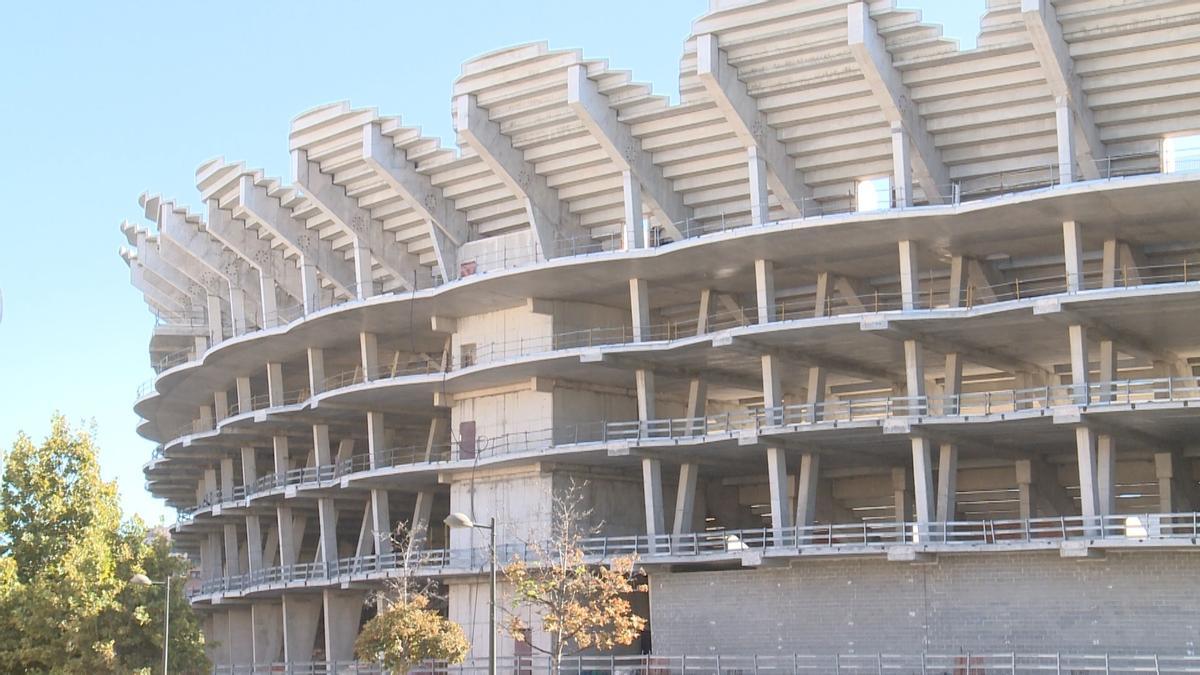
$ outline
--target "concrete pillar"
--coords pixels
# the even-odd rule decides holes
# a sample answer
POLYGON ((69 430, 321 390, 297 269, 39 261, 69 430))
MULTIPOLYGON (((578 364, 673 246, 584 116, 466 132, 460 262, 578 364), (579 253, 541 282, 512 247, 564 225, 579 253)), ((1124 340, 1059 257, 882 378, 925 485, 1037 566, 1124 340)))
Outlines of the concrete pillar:
POLYGON ((1068 292, 1077 292, 1083 288, 1083 256, 1082 235, 1080 225, 1075 221, 1065 221, 1062 224, 1063 232, 1066 285, 1068 292))
POLYGON ((641 279, 630 279, 629 283, 630 291, 631 315, 633 339, 637 342, 642 342, 650 339, 650 305, 648 297, 648 281, 641 279))
POLYGON ((284 593, 282 601, 284 654, 284 660, 289 663, 307 663, 312 662, 318 624, 323 600, 319 594, 284 593))
POLYGON ((229 416, 228 413, 228 395, 226 391, 222 390, 214 392, 214 403, 213 407, 215 420, 219 422, 229 416))
POLYGON ((251 382, 249 377, 237 377, 235 381, 236 383, 236 391, 238 410, 238 414, 244 414, 251 411, 252 403, 252 395, 251 382))
POLYGON ((372 270, 372 262, 370 250, 365 239, 357 235, 352 243, 352 256, 355 273, 356 290, 355 297, 360 300, 368 298, 374 295, 374 286, 372 270))
POLYGON ((370 462, 370 467, 374 469, 382 467, 388 464, 385 454, 387 450, 384 422, 384 412, 367 411, 367 431, 368 451, 370 462))
POLYGON ((231 607, 228 612, 228 647, 230 662, 236 666, 252 666, 254 662, 253 635, 254 631, 253 626, 252 609, 248 606, 242 607, 231 607))
POLYGON ((310 395, 315 395, 324 391, 324 384, 326 377, 323 348, 307 348, 307 355, 309 375, 309 387, 310 395))
POLYGON ((209 337, 209 345, 214 346, 224 340, 222 321, 221 305, 219 296, 209 293, 206 297, 209 337))
POLYGON ((925 408, 926 403, 925 376, 922 345, 918 340, 906 339, 904 345, 906 384, 906 397, 910 399, 910 412, 925 408))
POLYGON ((707 334, 709 330, 710 317, 711 313, 711 302, 713 294, 712 289, 700 289, 700 296, 697 319, 697 335, 707 334))
POLYGON ((908 470, 898 467, 894 467, 891 474, 893 494, 894 514, 895 519, 900 522, 905 522, 911 519, 911 504, 908 492, 908 470))
POLYGON ((749 180, 751 220, 752 225, 761 225, 770 222, 769 207, 769 198, 766 159, 762 157, 757 146, 752 144, 747 150, 748 172, 749 180))
POLYGON ((765 324, 775 320, 775 309, 776 305, 774 264, 771 260, 759 259, 755 261, 755 270, 758 323, 765 324))
POLYGON ((194 431, 206 431, 214 428, 212 406, 204 405, 199 407, 197 425, 194 431))
POLYGON ((644 505, 645 512, 646 532, 650 540, 652 550, 658 549, 656 538, 666 534, 664 519, 661 468, 661 460, 644 456, 641 461, 642 466, 644 505))
POLYGON ((206 496, 207 495, 215 496, 219 488, 217 469, 207 468, 203 470, 204 488, 206 496))
POLYGON ((1116 441, 1110 434, 1098 434, 1096 442, 1097 472, 1097 483, 1098 507, 1101 515, 1112 515, 1116 513, 1116 441))
POLYGON ((276 295, 276 283, 274 277, 260 268, 259 275, 264 328, 274 328, 282 323, 279 313, 276 295))
POLYGON ((308 256, 302 254, 300 266, 304 311, 306 315, 313 313, 321 309, 321 287, 318 279, 316 266, 308 256))
POLYGON ((1114 401, 1115 396, 1114 384, 1117 374, 1117 353, 1112 340, 1101 340, 1099 354, 1099 384, 1098 399, 1102 402, 1114 401))
POLYGON ((679 480, 676 496, 676 502, 672 526, 674 535, 690 534, 694 529, 696 496, 698 480, 699 464, 692 462, 685 462, 680 465, 679 480))
POLYGON ((337 514, 332 497, 325 497, 318 500, 319 552, 319 560, 328 564, 334 564, 338 559, 337 534, 337 514))
POLYGON ((379 366, 379 357, 377 337, 375 333, 361 332, 360 338, 361 365, 363 373, 363 381, 369 381, 379 378, 381 374, 379 366))
POLYGON ((639 419, 645 427, 646 422, 656 419, 655 401, 656 395, 655 376, 653 371, 645 369, 636 369, 635 378, 639 419))
POLYGON ((1116 284, 1116 275, 1118 263, 1118 253, 1119 241, 1113 238, 1109 238, 1104 241, 1102 251, 1102 288, 1113 288, 1116 284))
POLYGON ((1171 513, 1175 512, 1176 505, 1181 502, 1176 496, 1174 476, 1175 472, 1174 463, 1174 455, 1169 452, 1160 452, 1154 454, 1155 473, 1158 486, 1159 500, 1157 509, 1161 513, 1171 513))
POLYGON ((964 300, 964 293, 966 286, 966 265, 963 255, 954 255, 951 260, 951 265, 948 286, 948 308, 958 308, 963 306, 964 300))
POLYGON ((962 391, 962 359, 956 351, 945 354, 944 365, 944 394, 943 415, 956 415, 960 414, 961 403, 960 398, 962 391))
POLYGON ((911 438, 916 522, 920 524, 932 522, 936 519, 935 496, 933 482, 931 441, 918 435, 911 438))
MULTIPOLYGON (((623 249, 630 250, 644 248, 647 244, 645 234, 643 208, 640 183, 630 170, 624 170, 622 174, 624 216, 623 239, 623 249)), ((679 224, 681 229, 684 229, 685 224, 679 224)))
POLYGON ((936 521, 947 522, 956 520, 956 501, 958 458, 958 447, 951 443, 941 443, 939 451, 938 483, 936 521))
POLYGON ((891 123, 892 154, 893 158, 893 184, 895 192, 895 202, 897 207, 902 208, 913 205, 913 189, 911 165, 909 154, 909 136, 900 121, 891 123))
POLYGON ((1096 435, 1087 427, 1082 425, 1075 428, 1076 434, 1077 458, 1080 488, 1081 514, 1086 518, 1094 518, 1101 515, 1099 496, 1096 450, 1096 435))
POLYGON ((815 423, 823 419, 823 409, 826 398, 826 368, 818 366, 811 366, 808 370, 807 393, 806 401, 809 411, 809 421, 815 423))
POLYGON ((272 407, 283 405, 284 399, 282 364, 277 362, 267 363, 267 376, 269 405, 272 407))
POLYGON ((434 492, 430 490, 422 490, 417 493, 413 516, 410 527, 412 544, 414 549, 422 549, 428 540, 431 513, 434 496, 434 492))
POLYGON ((704 433, 706 426, 704 422, 706 411, 707 387, 703 378, 695 377, 690 380, 687 405, 684 416, 694 421, 688 431, 690 434, 699 435, 704 433))
POLYGON ((234 284, 229 284, 230 310, 231 327, 234 336, 238 336, 246 334, 247 330, 247 312, 245 304, 245 299, 242 289, 238 286, 234 284))
POLYGON ((223 565, 222 534, 217 532, 209 532, 206 537, 209 554, 209 561, 210 563, 207 576, 208 579, 218 579, 222 577, 223 573, 223 565))
POLYGON ((368 497, 365 502, 363 514, 360 525, 359 535, 356 547, 356 557, 363 557, 368 556, 374 553, 376 538, 374 537, 372 500, 368 497))
POLYGON ((1070 347, 1073 400, 1076 405, 1086 405, 1089 401, 1090 395, 1089 386, 1089 377, 1090 365, 1088 357, 1087 331, 1083 325, 1071 325, 1068 330, 1070 347))
POLYGON ((235 475, 233 461, 233 457, 225 457, 220 460, 220 471, 221 489, 222 497, 221 501, 225 502, 233 500, 235 484, 235 475))
POLYGON ((263 599, 254 601, 250 606, 252 621, 252 638, 253 660, 255 664, 268 664, 282 661, 283 637, 283 623, 282 603, 263 599))
POLYGON ((763 395, 763 404, 767 411, 768 424, 781 424, 783 420, 782 407, 784 403, 780 372, 782 365, 777 357, 771 354, 762 354, 761 360, 763 395))
POLYGON ((903 240, 898 243, 899 256, 902 310, 912 310, 919 307, 919 263, 917 243, 909 240, 903 240))
POLYGON ((812 452, 806 452, 801 457, 798 479, 795 523, 798 528, 810 527, 814 523, 819 482, 820 455, 812 452))
POLYGON ((790 506, 789 484, 785 450, 778 446, 768 446, 766 451, 767 457, 767 474, 770 498, 771 520, 774 545, 780 546, 784 545, 786 530, 791 527, 792 510, 790 506))
POLYGON ((261 523, 261 519, 259 515, 250 514, 245 516, 247 559, 248 572, 256 572, 266 568, 263 556, 263 541, 261 523))
POLYGON ((326 590, 322 592, 323 599, 325 639, 325 657, 327 661, 345 662, 354 661, 354 642, 358 633, 365 596, 365 592, 357 591, 326 590))
POLYGON ((1022 520, 1027 520, 1035 516, 1033 497, 1033 489, 1032 462, 1028 460, 1015 460, 1015 475, 1018 488, 1019 508, 1019 515, 1022 520))
POLYGON ((1075 182, 1074 156, 1073 115, 1069 100, 1066 96, 1058 96, 1055 100, 1055 104, 1059 175, 1060 183, 1065 184, 1075 182))
POLYGON ((224 576, 229 577, 235 576, 241 573, 238 538, 238 530, 236 524, 230 523, 223 523, 222 527, 224 558, 224 576))
POLYGON ((211 657, 214 665, 219 665, 228 666, 232 665, 228 640, 229 628, 227 611, 217 611, 212 614, 212 633, 217 639, 211 657))
POLYGON ((814 310, 813 314, 814 318, 819 318, 829 316, 831 308, 830 306, 831 292, 831 275, 827 272, 819 272, 817 276, 814 294, 814 310))
POLYGON ((433 461, 434 454, 442 440, 446 435, 448 424, 448 420, 443 417, 436 416, 431 419, 426 445, 425 458, 426 461, 433 461))
POLYGON ((377 555, 385 555, 391 553, 393 549, 392 541, 393 529, 390 512, 389 497, 386 489, 372 489, 370 493, 373 537, 375 544, 375 551, 377 555))

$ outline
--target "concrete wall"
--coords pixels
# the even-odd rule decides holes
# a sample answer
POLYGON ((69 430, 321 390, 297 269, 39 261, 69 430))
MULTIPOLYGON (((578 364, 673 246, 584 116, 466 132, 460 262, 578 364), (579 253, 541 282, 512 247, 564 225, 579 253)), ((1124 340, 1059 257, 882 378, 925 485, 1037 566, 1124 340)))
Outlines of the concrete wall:
POLYGON ((843 653, 1001 651, 1054 651, 1195 653, 1200 637, 1200 557, 1190 553, 1144 551, 1132 554, 1110 552, 1103 560, 1065 560, 1053 552, 943 556, 934 564, 896 563, 877 558, 802 562, 791 568, 683 573, 650 572, 653 648, 659 654, 843 653))

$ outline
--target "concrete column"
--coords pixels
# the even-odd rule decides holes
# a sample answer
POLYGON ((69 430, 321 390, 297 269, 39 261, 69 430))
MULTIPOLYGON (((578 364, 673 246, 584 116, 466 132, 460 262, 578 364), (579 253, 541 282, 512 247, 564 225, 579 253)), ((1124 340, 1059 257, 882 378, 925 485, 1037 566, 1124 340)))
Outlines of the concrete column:
POLYGON ((193 350, 194 354, 197 358, 206 351, 209 345, 208 338, 207 336, 194 336, 193 343, 193 350))
POLYGON ((801 457, 797 491, 795 525, 800 528, 809 527, 814 523, 819 482, 820 455, 812 452, 806 452, 801 457))
POLYGON ((1020 518, 1024 521, 1034 517, 1033 490, 1032 462, 1028 460, 1016 460, 1015 465, 1016 482, 1018 487, 1019 506, 1020 518))
POLYGON ((1119 241, 1112 238, 1104 240, 1102 251, 1102 287, 1107 288, 1113 288, 1116 284, 1116 272, 1118 265, 1118 253, 1119 241))
POLYGON ((893 164, 893 184, 895 192, 896 206, 900 208, 911 206, 913 202, 913 189, 911 163, 909 156, 909 138, 901 122, 892 122, 891 129, 893 164))
POLYGON ((1182 502, 1176 496, 1174 474, 1175 474, 1173 453, 1168 452, 1154 453, 1155 474, 1158 485, 1159 501, 1157 509, 1161 513, 1174 513, 1176 504, 1182 502))
POLYGON ((422 549, 428 540, 430 520, 434 494, 431 490, 418 491, 410 528, 413 549, 422 549))
POLYGON ((228 393, 223 390, 214 392, 214 418, 218 422, 228 417, 228 393))
POLYGON ((818 366, 811 366, 808 370, 807 393, 806 403, 809 409, 809 421, 815 423, 823 419, 823 409, 826 398, 826 368, 818 366))
POLYGON ((247 330, 247 312, 245 304, 245 298, 241 288, 233 284, 229 284, 229 289, 231 326, 233 335, 238 336, 246 334, 247 330))
POLYGON ((911 504, 908 492, 907 470, 899 467, 894 467, 891 474, 892 482, 894 510, 894 516, 897 521, 905 522, 911 519, 911 504))
POLYGON ((898 243, 899 256, 902 310, 912 310, 919 307, 919 263, 917 243, 909 240, 903 240, 898 243))
POLYGON ((231 663, 236 666, 252 666, 254 662, 252 609, 248 606, 242 607, 231 607, 228 612, 228 650, 231 663))
POLYGON ((958 458, 958 447, 951 443, 941 443, 939 450, 938 485, 936 520, 940 522, 947 522, 956 520, 956 501, 958 458))
POLYGON ((912 460, 914 483, 915 511, 916 521, 920 524, 932 522, 936 519, 935 499, 933 482, 931 442, 925 437, 915 436, 911 438, 912 452, 912 460))
POLYGON ((321 287, 317 275, 317 269, 308 256, 302 255, 300 267, 304 310, 306 315, 313 313, 321 309, 321 287))
POLYGON ((710 317, 711 311, 711 302, 713 294, 712 289, 701 289, 698 311, 697 322, 697 335, 707 334, 709 330, 710 317))
POLYGON ((284 397, 282 366, 281 362, 267 363, 267 377, 269 401, 269 405, 272 407, 283 405, 284 397))
POLYGON ((1101 515, 1111 515, 1116 513, 1116 441, 1110 434, 1098 434, 1096 442, 1098 507, 1101 515))
POLYGON ((279 313, 276 295, 276 283, 274 277, 260 269, 259 274, 264 328, 274 328, 282 323, 279 313))
POLYGON ((680 535, 693 532, 694 528, 696 494, 698 481, 699 463, 685 462, 680 465, 679 480, 676 496, 676 502, 672 526, 674 535, 680 535))
POLYGON ((1076 405, 1086 405, 1089 401, 1089 376, 1090 366, 1088 356, 1087 332, 1085 327, 1081 325, 1070 325, 1068 331, 1069 335, 1073 392, 1073 398, 1076 405))
POLYGON ((376 379, 380 376, 377 338, 376 334, 367 332, 360 332, 361 365, 363 370, 363 380, 368 381, 376 379))
POLYGON ((636 369, 635 378, 639 419, 643 424, 652 420, 656 419, 655 401, 656 395, 655 376, 653 371, 645 369, 636 369))
POLYGON ((282 601, 284 654, 284 660, 289 663, 308 663, 312 661, 318 624, 323 600, 319 594, 284 593, 282 601))
POLYGON ((235 485, 235 475, 232 457, 225 457, 220 460, 220 474, 222 497, 221 501, 231 501, 233 497, 235 485))
POLYGON ((1087 426, 1079 426, 1075 428, 1076 434, 1077 457, 1080 487, 1081 513, 1085 518, 1093 518, 1101 514, 1098 484, 1096 449, 1096 435, 1087 426))
POLYGON ((641 342, 650 340, 650 305, 648 297, 648 282, 642 279, 630 279, 629 283, 630 291, 631 317, 634 341, 641 342))
POLYGON ((203 472, 204 485, 205 495, 214 495, 219 488, 217 469, 207 468, 203 472))
POLYGON ((1060 183, 1065 184, 1075 182, 1074 156, 1073 115, 1068 98, 1064 96, 1057 96, 1055 102, 1058 156, 1060 183))
POLYGON ((383 454, 387 451, 384 423, 384 412, 367 411, 367 430, 368 450, 371 468, 374 469, 386 466, 387 462, 383 454))
POLYGON ((227 577, 235 576, 241 573, 238 539, 238 531, 236 525, 231 523, 224 523, 222 527, 224 558, 224 575, 227 577))
POLYGON ((656 538, 666 534, 664 519, 661 468, 661 460, 644 456, 641 461, 642 466, 644 503, 646 527, 646 532, 650 540, 652 549, 657 549, 656 538))
POLYGON ((768 446, 766 453, 772 529, 774 545, 779 546, 783 545, 786 530, 791 527, 792 510, 790 506, 789 484, 787 470, 786 457, 784 448, 776 446, 768 446))
POLYGON ((373 512, 372 501, 369 496, 365 502, 363 514, 360 525, 359 535, 356 547, 356 556, 361 557, 368 556, 374 553, 375 549, 375 541, 373 525, 373 512))
POLYGON ((247 566, 249 572, 258 572, 266 567, 263 555, 263 541, 260 515, 245 515, 246 534, 247 566))
POLYGON ((224 339, 220 298, 214 294, 208 294, 206 297, 209 337, 209 345, 214 346, 219 343, 224 339))
POLYGON ((1075 221, 1063 221, 1063 233, 1066 285, 1068 292, 1075 292, 1081 290, 1083 286, 1083 258, 1082 235, 1080 225, 1075 221))
MULTIPOLYGON (((630 250, 644 248, 647 244, 643 219, 643 208, 640 183, 630 170, 624 170, 622 174, 622 180, 624 200, 623 204, 624 208, 623 246, 625 250, 630 250)), ((680 223, 681 230, 685 225, 680 223)))
POLYGON ((426 444, 425 461, 432 461, 439 444, 446 435, 448 420, 442 417, 435 416, 431 420, 426 444))
POLYGON ((752 145, 747 150, 748 171, 750 194, 751 224, 760 225, 770 222, 769 207, 769 198, 766 159, 762 157, 757 146, 752 145))
POLYGON ((390 512, 389 499, 386 489, 372 489, 370 493, 373 537, 375 544, 375 551, 377 555, 385 555, 393 551, 392 542, 393 529, 390 512))
POLYGON ((775 320, 775 311, 776 303, 774 265, 773 261, 758 258, 755 262, 755 270, 758 323, 765 324, 775 320))
POLYGON ((703 434, 705 429, 704 419, 706 415, 707 386, 703 378, 696 377, 690 380, 687 407, 684 416, 693 420, 689 433, 697 435, 703 434))
POLYGON ((251 410, 252 400, 252 395, 251 382, 249 377, 237 377, 235 381, 236 383, 236 394, 239 414, 245 414, 251 410))
POLYGON ((783 415, 780 409, 784 404, 780 370, 782 365, 776 356, 769 354, 763 354, 761 358, 763 397, 763 405, 768 411, 768 424, 782 424, 783 415))
POLYGON ((356 591, 324 590, 323 595, 325 642, 325 658, 329 661, 345 662, 354 660, 354 642, 358 632, 365 596, 364 592, 356 591))
POLYGON ((954 255, 951 260, 951 266, 949 279, 948 300, 948 308, 958 308, 963 306, 964 298, 963 298, 966 285, 966 265, 963 255, 954 255))
POLYGON ((910 411, 925 407, 925 375, 922 344, 917 340, 907 339, 904 343, 906 386, 906 395, 910 400, 910 411))
POLYGON ((960 415, 960 397, 962 393, 962 360, 957 352, 950 352, 945 355, 944 366, 944 400, 943 415, 960 415))
POLYGON ((324 356, 323 349, 311 347, 307 349, 307 355, 309 375, 309 387, 310 395, 315 395, 324 391, 324 383, 326 379, 324 356))
POLYGON ((1099 401, 1105 402, 1114 400, 1115 396, 1114 384, 1117 374, 1117 353, 1112 340, 1101 340, 1099 354, 1099 401))
POLYGON ((268 664, 282 661, 283 635, 283 622, 282 603, 267 600, 257 600, 251 604, 253 659, 255 664, 268 664))
POLYGON ((372 263, 370 250, 365 239, 357 235, 352 243, 353 262, 355 273, 356 291, 355 296, 360 300, 368 298, 374 295, 374 286, 372 270, 372 263))
POLYGON ((227 666, 232 665, 228 641, 229 628, 227 611, 217 611, 212 614, 212 634, 216 636, 216 643, 210 656, 214 665, 222 665, 227 666))
POLYGON ((814 308, 813 317, 817 318, 829 316, 831 308, 830 306, 831 292, 831 275, 827 272, 819 272, 817 276, 814 294, 814 308))
POLYGON ((196 429, 198 431, 210 430, 214 428, 212 406, 205 405, 199 406, 198 413, 198 425, 196 429))
POLYGON ((223 557, 222 534, 217 532, 209 532, 206 537, 209 551, 209 558, 210 564, 207 579, 219 579, 223 573, 223 557))

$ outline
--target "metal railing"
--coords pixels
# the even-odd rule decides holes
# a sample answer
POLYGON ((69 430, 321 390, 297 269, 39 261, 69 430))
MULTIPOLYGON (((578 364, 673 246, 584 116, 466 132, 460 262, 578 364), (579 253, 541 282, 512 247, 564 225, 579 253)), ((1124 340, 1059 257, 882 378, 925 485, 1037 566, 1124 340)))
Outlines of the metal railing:
MULTIPOLYGON (((1174 544, 1193 547, 1200 534, 1200 513, 1173 513, 1169 514, 1127 514, 1096 516, 1069 516, 1025 519, 935 522, 888 522, 864 521, 855 523, 710 531, 684 534, 609 536, 584 539, 580 545, 588 561, 600 563, 614 556, 635 555, 647 563, 659 557, 739 556, 752 550, 785 556, 817 551, 830 555, 844 554, 883 553, 894 546, 921 546, 944 552, 960 545, 977 551, 981 546, 1009 547, 1025 544, 1050 546, 1071 540, 1123 546, 1174 544)), ((439 575, 447 571, 466 572, 481 571, 491 558, 486 548, 428 549, 408 554, 396 553, 351 557, 325 562, 303 563, 267 568, 238 575, 204 580, 196 592, 201 595, 265 591, 293 585, 338 583, 382 576, 403 568, 419 576, 439 575)), ((539 562, 537 551, 551 547, 510 542, 496 547, 499 560, 539 562)))

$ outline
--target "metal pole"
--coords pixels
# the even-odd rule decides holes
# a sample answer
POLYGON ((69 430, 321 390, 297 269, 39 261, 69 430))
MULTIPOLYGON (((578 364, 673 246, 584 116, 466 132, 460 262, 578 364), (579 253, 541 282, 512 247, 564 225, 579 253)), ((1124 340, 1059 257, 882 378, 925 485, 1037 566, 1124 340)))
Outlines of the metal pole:
POLYGON ((496 637, 497 625, 497 571, 496 548, 496 521, 494 515, 490 520, 490 596, 489 635, 489 675, 497 675, 497 641, 496 637))
POLYGON ((170 612, 171 590, 171 577, 168 571, 165 584, 166 596, 164 603, 165 607, 164 618, 164 634, 163 657, 163 675, 168 675, 169 651, 169 626, 170 612))

